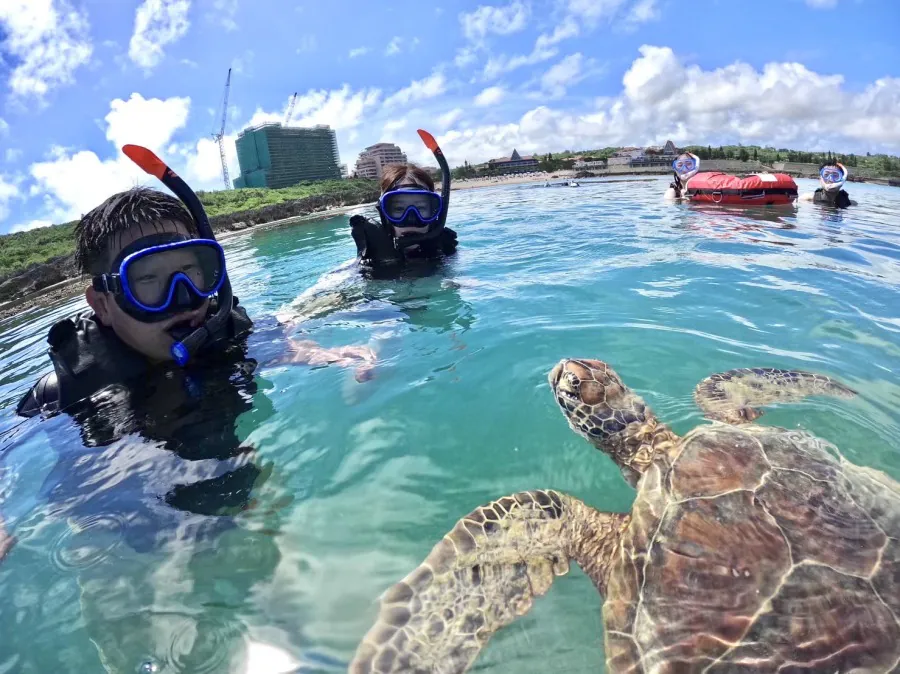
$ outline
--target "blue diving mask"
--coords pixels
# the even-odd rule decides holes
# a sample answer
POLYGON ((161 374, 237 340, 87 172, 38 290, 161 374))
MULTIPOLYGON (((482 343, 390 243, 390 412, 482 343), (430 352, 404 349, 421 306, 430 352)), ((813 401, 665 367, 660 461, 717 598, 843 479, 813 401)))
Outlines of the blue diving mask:
POLYGON ((695 155, 691 153, 683 153, 673 161, 672 167, 677 177, 684 183, 696 174, 699 169, 699 158, 695 155))
POLYGON ((847 170, 841 163, 835 163, 837 164, 824 166, 819 170, 820 182, 825 189, 829 191, 841 189, 847 178, 847 170))
POLYGON ((397 188, 384 193, 379 200, 379 209, 387 221, 396 226, 417 226, 408 222, 409 215, 413 213, 421 224, 426 225, 438 220, 443 210, 443 197, 435 192, 419 188, 397 188))
POLYGON ((198 309, 206 299, 217 293, 221 289, 226 277, 225 254, 219 243, 211 239, 190 239, 178 234, 157 234, 138 239, 121 252, 112 265, 111 273, 95 276, 91 282, 96 291, 113 293, 120 307, 133 317, 144 322, 155 322, 165 320, 178 313, 198 309))

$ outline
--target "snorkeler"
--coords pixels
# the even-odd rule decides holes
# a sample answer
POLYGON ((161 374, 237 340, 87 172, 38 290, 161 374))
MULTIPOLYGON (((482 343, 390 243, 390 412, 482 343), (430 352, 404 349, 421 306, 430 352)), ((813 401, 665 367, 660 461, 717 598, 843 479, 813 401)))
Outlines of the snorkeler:
POLYGON ((850 199, 849 194, 842 188, 848 177, 848 171, 844 165, 835 161, 821 165, 819 172, 819 179, 821 186, 812 193, 803 194, 802 200, 838 208, 844 208, 857 205, 856 201, 850 199))
MULTIPOLYGON (((59 411, 112 384, 128 385, 155 370, 169 368, 173 362, 182 367, 232 349, 250 332, 254 325, 231 291, 224 252, 214 234, 199 199, 186 183, 149 150, 128 144, 122 150, 144 170, 160 179, 178 198, 147 188, 135 188, 112 196, 84 216, 75 227, 77 264, 92 278, 85 295, 92 311, 56 323, 47 334, 53 371, 41 378, 19 403, 16 413, 25 417, 59 411)), ((326 348, 289 344, 295 363, 345 362, 348 357, 363 361, 374 361, 374 354, 341 352, 330 359, 326 348)))
POLYGON ((699 172, 699 158, 695 154, 684 152, 673 163, 673 168, 674 180, 670 184, 664 195, 665 199, 670 200, 675 200, 687 197, 685 193, 688 181, 699 172))
POLYGON ((438 161, 442 174, 442 187, 440 195, 435 191, 433 178, 424 170, 411 164, 391 165, 384 170, 381 182, 381 194, 377 206, 381 222, 377 223, 361 215, 355 215, 350 220, 352 235, 357 247, 357 258, 364 267, 402 266, 413 259, 434 259, 453 254, 457 247, 457 234, 445 226, 450 196, 450 170, 444 155, 433 137, 425 131, 419 130, 419 135, 438 161))

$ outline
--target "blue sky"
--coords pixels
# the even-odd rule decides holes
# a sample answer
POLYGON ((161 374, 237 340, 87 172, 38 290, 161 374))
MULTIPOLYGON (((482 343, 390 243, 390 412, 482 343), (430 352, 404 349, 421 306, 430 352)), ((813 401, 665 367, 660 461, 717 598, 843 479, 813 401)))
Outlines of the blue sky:
POLYGON ((293 92, 299 92, 292 124, 329 123, 337 129, 341 160, 352 167, 361 148, 382 140, 398 142, 414 161, 430 160, 414 132, 419 126, 434 132, 453 165, 507 155, 516 147, 521 154, 630 144, 739 142, 862 153, 900 151, 900 3, 895 0, 691 0, 496 0, 371 3, 355 1, 261 0, 0 0, 0 234, 74 219, 113 192, 150 180, 124 160, 118 148, 129 142, 151 146, 197 188, 218 189, 222 184, 218 151, 209 136, 218 126, 226 71, 233 68, 226 140, 232 177, 238 174, 233 139, 246 124, 281 119, 293 92))

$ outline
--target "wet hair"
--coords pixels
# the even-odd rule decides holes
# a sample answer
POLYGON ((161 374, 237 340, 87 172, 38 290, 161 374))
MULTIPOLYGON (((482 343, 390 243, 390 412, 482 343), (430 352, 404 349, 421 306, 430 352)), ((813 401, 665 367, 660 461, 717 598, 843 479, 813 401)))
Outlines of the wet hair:
POLYGON ((197 227, 192 217, 180 200, 166 193, 144 187, 136 187, 112 196, 83 216, 74 229, 76 243, 75 260, 82 273, 94 275, 108 272, 111 250, 114 240, 132 227, 148 228, 147 234, 159 232, 159 222, 172 221, 184 225, 192 235, 197 235, 197 227))
POLYGON ((399 181, 404 178, 410 178, 417 183, 425 187, 429 190, 434 191, 434 180, 428 172, 414 164, 409 163, 407 164, 398 164, 388 165, 384 167, 381 180, 381 192, 383 193, 388 191, 399 181))

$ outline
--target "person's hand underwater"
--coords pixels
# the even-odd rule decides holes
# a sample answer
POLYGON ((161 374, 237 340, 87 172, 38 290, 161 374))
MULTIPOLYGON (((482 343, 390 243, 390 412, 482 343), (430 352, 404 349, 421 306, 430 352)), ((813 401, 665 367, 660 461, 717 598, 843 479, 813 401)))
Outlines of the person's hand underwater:
POLYGON ((16 541, 15 537, 8 533, 3 522, 2 517, 0 517, 0 563, 12 548, 16 541))
POLYGON ((372 378, 377 356, 369 346, 352 345, 329 348, 322 347, 312 340, 304 340, 288 339, 290 352, 280 361, 295 364, 319 365, 334 364, 344 367, 356 366, 355 378, 359 383, 372 378))

